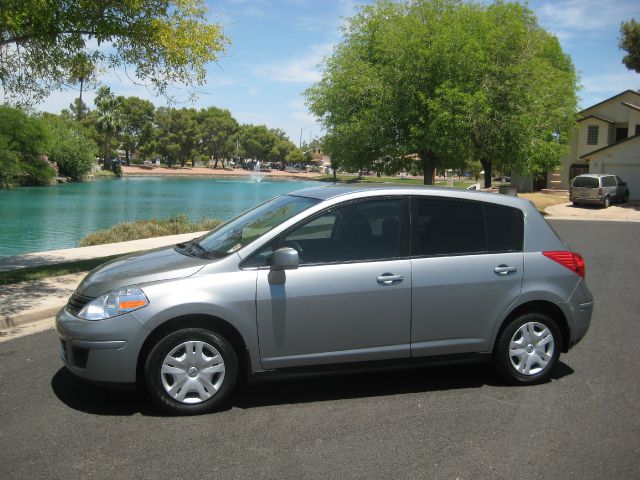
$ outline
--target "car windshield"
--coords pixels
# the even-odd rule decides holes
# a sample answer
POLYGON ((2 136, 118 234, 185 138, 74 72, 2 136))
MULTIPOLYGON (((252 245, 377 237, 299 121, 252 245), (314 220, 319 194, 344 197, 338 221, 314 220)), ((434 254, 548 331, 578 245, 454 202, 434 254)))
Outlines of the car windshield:
POLYGON ((223 257, 236 251, 257 239, 272 229, 295 215, 319 202, 319 200, 291 195, 283 195, 270 200, 248 211, 220 226, 200 239, 197 243, 208 256, 217 257, 223 257))
POLYGON ((599 188, 599 182, 597 178, 593 177, 583 177, 579 176, 574 179, 573 184, 574 187, 599 188))

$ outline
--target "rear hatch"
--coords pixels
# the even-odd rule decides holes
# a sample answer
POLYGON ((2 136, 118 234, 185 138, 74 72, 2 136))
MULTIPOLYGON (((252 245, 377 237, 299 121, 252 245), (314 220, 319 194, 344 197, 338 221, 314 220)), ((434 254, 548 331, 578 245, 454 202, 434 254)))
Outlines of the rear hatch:
POLYGON ((578 176, 573 181, 571 188, 571 198, 578 199, 598 199, 599 183, 599 179, 594 177, 584 177, 578 176))

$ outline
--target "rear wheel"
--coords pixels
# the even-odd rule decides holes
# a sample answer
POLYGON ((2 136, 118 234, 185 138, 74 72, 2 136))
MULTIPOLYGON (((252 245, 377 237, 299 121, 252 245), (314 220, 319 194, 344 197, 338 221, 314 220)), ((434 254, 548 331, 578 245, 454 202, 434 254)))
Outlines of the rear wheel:
POLYGON ((145 363, 145 381, 147 389, 155 402, 167 411, 176 414, 186 415, 210 412, 221 406, 232 392, 238 378, 238 358, 233 348, 225 338, 213 332, 203 329, 190 328, 172 332, 160 340, 151 350, 145 363))
POLYGON ((610 206, 610 198, 611 197, 607 196, 603 199, 602 206, 602 207, 606 209, 607 208, 610 206))
POLYGON ((497 340, 493 358, 495 368, 509 383, 522 385, 538 383, 547 380, 558 361, 562 342, 561 333, 556 323, 548 316, 538 313, 529 313, 520 316, 511 321, 503 331, 497 340))

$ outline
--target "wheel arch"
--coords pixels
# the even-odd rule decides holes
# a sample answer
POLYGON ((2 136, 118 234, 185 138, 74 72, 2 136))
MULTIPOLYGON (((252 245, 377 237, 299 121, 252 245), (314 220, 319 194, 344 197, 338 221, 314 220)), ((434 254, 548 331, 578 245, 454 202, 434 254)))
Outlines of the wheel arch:
POLYGON ((568 352, 570 343, 570 332, 567 320, 563 311, 555 304, 549 301, 541 300, 534 300, 522 304, 518 306, 508 314, 502 323, 494 338, 492 348, 492 352, 495 348, 496 341, 512 320, 522 315, 529 313, 540 313, 548 316, 555 321, 559 328, 562 336, 562 341, 561 350, 564 354, 568 352))
POLYGON ((136 370, 136 380, 138 383, 143 379, 144 373, 144 364, 148 355, 153 347, 160 339, 169 334, 176 331, 187 328, 200 328, 212 331, 221 335, 230 343, 237 355, 239 366, 239 375, 238 379, 241 383, 246 379, 250 363, 247 346, 241 334, 233 325, 221 318, 209 315, 201 314, 190 314, 181 316, 175 317, 159 325, 148 335, 143 344, 138 355, 136 370))

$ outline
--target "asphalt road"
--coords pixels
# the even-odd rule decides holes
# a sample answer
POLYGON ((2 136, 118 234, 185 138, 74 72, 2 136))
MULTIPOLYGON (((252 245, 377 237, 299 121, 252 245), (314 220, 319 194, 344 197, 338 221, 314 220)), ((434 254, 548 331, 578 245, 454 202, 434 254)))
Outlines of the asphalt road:
POLYGON ((62 368, 55 336, 52 330, 0 343, 0 479, 75 478, 172 478, 432 478, 461 479, 640 478, 640 325, 640 253, 640 224, 557 220, 553 225, 561 236, 586 258, 588 282, 597 300, 592 325, 584 341, 563 357, 554 380, 535 387, 507 387, 484 366, 443 367, 401 372, 262 384, 238 393, 231 408, 218 414, 186 418, 165 417, 148 402, 144 394, 103 390, 78 381, 62 368))

